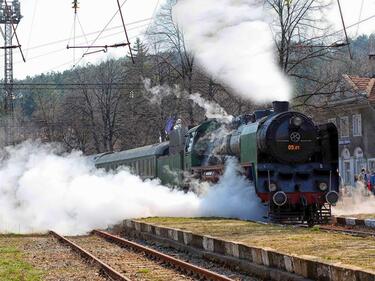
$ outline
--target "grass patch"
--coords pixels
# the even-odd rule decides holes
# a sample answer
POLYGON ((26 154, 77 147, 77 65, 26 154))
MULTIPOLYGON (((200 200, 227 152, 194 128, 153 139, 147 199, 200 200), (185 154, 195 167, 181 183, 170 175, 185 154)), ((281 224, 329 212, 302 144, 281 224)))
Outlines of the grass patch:
POLYGON ((141 269, 136 272, 142 274, 146 274, 150 273, 151 270, 146 268, 142 269, 141 269))
POLYGON ((24 261, 22 254, 17 248, 11 247, 0 247, 0 280, 5 281, 38 281, 42 280, 42 272, 33 268, 30 264, 24 261))
POLYGON ((320 232, 320 227, 318 226, 314 226, 310 228, 310 231, 315 232, 320 232))
POLYGON ((300 228, 289 226, 268 225, 232 219, 212 218, 161 218, 147 218, 140 220, 148 223, 173 228, 190 231, 199 234, 212 236, 231 241, 237 241, 252 246, 265 247, 272 248, 278 252, 302 256, 306 255, 313 256, 322 261, 331 262, 340 262, 344 264, 352 265, 367 269, 374 271, 375 267, 375 239, 370 237, 366 238, 358 237, 336 233, 330 233, 320 230, 319 227, 307 228, 300 228))

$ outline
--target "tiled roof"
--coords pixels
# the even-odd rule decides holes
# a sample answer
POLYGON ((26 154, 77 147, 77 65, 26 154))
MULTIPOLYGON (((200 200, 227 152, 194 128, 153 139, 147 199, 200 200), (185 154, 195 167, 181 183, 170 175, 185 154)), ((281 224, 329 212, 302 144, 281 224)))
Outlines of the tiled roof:
POLYGON ((369 99, 375 101, 375 78, 364 77, 345 75, 343 75, 344 79, 349 83, 356 92, 361 93, 366 93, 369 99))

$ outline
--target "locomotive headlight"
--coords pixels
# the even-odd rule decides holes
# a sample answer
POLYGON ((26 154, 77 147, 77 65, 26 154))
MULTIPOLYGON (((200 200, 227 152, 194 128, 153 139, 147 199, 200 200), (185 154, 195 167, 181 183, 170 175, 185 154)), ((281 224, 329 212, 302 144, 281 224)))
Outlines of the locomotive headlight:
POLYGON ((276 192, 273 196, 273 201, 275 204, 276 205, 281 207, 282 206, 286 204, 287 202, 287 198, 288 200, 286 193, 282 191, 280 191, 276 192))
POLYGON ((338 193, 334 191, 331 191, 326 194, 326 200, 329 204, 334 205, 338 202, 339 198, 339 194, 338 193))
POLYGON ((319 183, 319 189, 322 191, 326 191, 328 187, 327 183, 323 182, 319 183))
POLYGON ((298 127, 300 127, 301 126, 303 122, 302 118, 297 116, 297 117, 292 118, 291 122, 293 126, 298 127))
POLYGON ((274 183, 270 183, 269 186, 269 191, 271 192, 275 192, 277 189, 277 185, 274 183))

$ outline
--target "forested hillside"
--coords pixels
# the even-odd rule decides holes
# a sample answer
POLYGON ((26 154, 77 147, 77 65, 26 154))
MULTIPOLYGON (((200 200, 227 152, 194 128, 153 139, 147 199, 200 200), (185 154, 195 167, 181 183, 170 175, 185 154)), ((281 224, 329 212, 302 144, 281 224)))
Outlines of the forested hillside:
MULTIPOLYGON (((137 39, 132 46, 135 64, 127 57, 119 59, 109 59, 100 63, 79 66, 61 73, 47 73, 16 82, 16 117, 15 124, 18 129, 16 142, 27 138, 39 138, 45 141, 63 142, 70 149, 78 149, 88 154, 125 149, 157 142, 166 139, 164 128, 168 117, 181 118, 187 127, 196 124, 205 119, 204 110, 191 100, 191 94, 199 92, 205 100, 216 102, 230 114, 238 115, 266 105, 254 104, 235 95, 230 88, 209 76, 188 50, 182 31, 173 23, 171 10, 175 0, 170 0, 160 11, 144 39, 137 39)), ((354 58, 350 59, 342 32, 336 32, 329 27, 319 32, 331 36, 319 37, 314 31, 304 28, 312 15, 326 7, 317 5, 313 9, 309 6, 299 6, 301 1, 292 2, 293 9, 275 4, 283 0, 266 0, 265 5, 275 17, 273 28, 276 57, 280 67, 295 85, 292 102, 295 108, 312 113, 317 106, 316 100, 339 91, 342 74, 373 75, 374 68, 368 58, 375 36, 359 36, 349 43, 354 58)), ((231 52, 231 42, 228 42, 228 52, 231 52)))

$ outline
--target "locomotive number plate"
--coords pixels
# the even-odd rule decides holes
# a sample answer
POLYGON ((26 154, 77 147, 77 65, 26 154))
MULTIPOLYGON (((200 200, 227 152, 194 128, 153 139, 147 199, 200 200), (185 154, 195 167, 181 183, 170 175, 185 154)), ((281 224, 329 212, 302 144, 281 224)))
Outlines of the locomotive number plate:
POLYGON ((301 146, 299 145, 290 144, 289 146, 288 144, 288 150, 291 151, 300 151, 301 150, 301 146))

